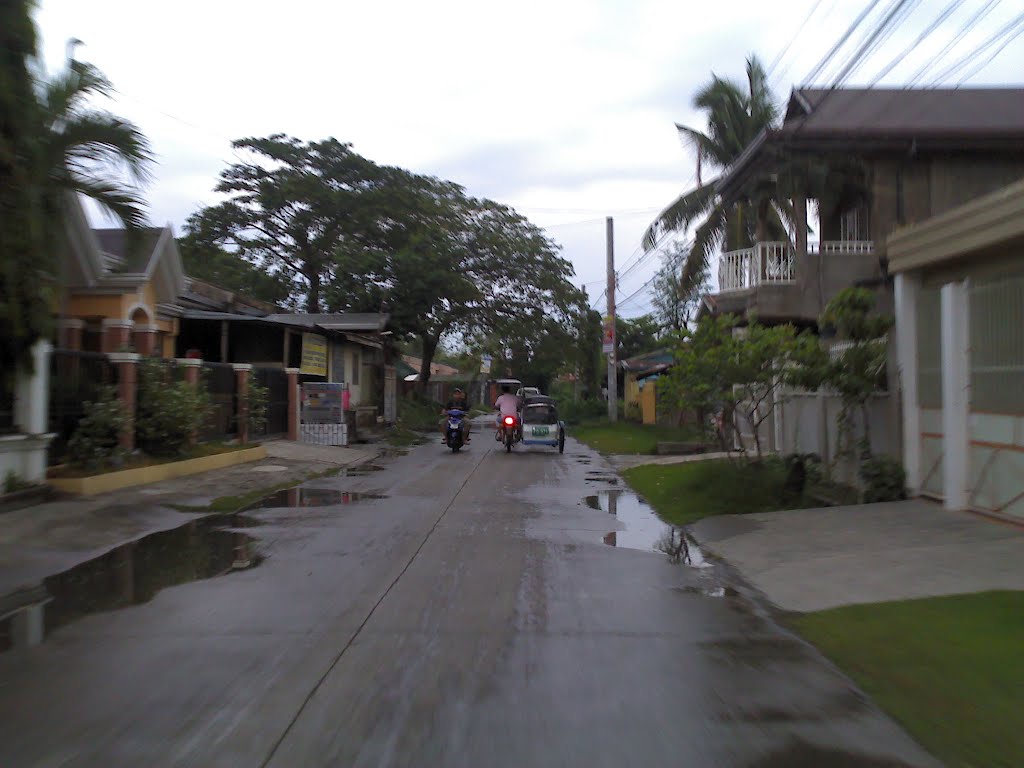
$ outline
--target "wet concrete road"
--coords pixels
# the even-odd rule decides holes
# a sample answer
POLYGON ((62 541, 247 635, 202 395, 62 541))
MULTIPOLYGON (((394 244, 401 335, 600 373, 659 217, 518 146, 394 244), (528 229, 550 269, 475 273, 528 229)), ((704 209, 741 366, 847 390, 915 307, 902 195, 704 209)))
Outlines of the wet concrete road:
POLYGON ((143 542, 109 556, 109 563, 50 580, 52 631, 41 647, 0 652, 0 766, 751 766, 927 766, 935 763, 811 649, 779 629, 755 603, 724 588, 722 568, 674 564, 646 544, 658 526, 618 496, 603 460, 571 440, 564 456, 542 449, 504 454, 482 432, 467 451, 453 456, 436 442, 380 462, 386 469, 320 479, 235 518, 189 525, 165 540, 143 542), (608 511, 610 498, 622 504, 624 524, 608 511))

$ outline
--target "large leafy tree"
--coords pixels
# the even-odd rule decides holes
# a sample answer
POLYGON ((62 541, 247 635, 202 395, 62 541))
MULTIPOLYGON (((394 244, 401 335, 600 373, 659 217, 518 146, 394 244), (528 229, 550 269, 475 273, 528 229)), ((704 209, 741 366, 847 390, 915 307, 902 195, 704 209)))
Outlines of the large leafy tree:
POLYGON ((177 239, 185 274, 255 299, 283 306, 290 305, 293 297, 293 284, 280 272, 269 272, 244 259, 236 253, 205 241, 199 233, 187 229, 183 237, 177 239))
POLYGON ((387 169, 393 186, 377 200, 389 206, 379 212, 375 229, 379 247, 366 247, 348 271, 337 270, 328 296, 330 309, 356 311, 386 309, 391 315, 391 329, 397 336, 417 338, 423 362, 420 383, 429 381, 429 367, 443 338, 457 333, 464 336, 525 335, 528 328, 568 319, 580 301, 580 292, 569 282, 572 266, 558 255, 558 248, 542 231, 511 209, 489 200, 468 197, 459 185, 394 169, 387 169))
POLYGON ((319 312, 323 306, 323 287, 366 250, 380 247, 381 222, 376 220, 380 205, 376 195, 391 179, 384 169, 352 150, 351 146, 332 138, 323 141, 305 142, 279 133, 265 138, 246 138, 233 142, 234 148, 248 153, 248 158, 225 168, 215 189, 228 197, 222 203, 200 210, 189 218, 185 229, 199 248, 225 248, 268 272, 282 274, 304 293, 307 312, 319 312))
POLYGON ((687 245, 676 242, 671 245, 664 254, 663 262, 655 276, 652 288, 652 302, 654 313, 662 331, 666 333, 677 333, 687 329, 695 316, 700 295, 707 285, 708 271, 706 264, 702 270, 687 272, 684 280, 684 270, 690 251, 687 245))
POLYGON ((35 32, 29 15, 30 3, 24 0, 0 3, 0 327, 0 393, 8 392, 15 367, 29 362, 29 349, 36 340, 48 333, 50 326, 50 308, 38 280, 45 253, 40 247, 41 221, 34 172, 38 162, 38 133, 37 110, 28 63, 35 51, 35 32))
POLYGON ((646 314, 632 319, 622 318, 617 319, 616 331, 618 348, 618 357, 621 361, 638 355, 656 350, 660 344, 660 325, 656 317, 652 314, 646 314))
MULTIPOLYGON (((666 233, 681 232, 697 222, 692 247, 680 273, 680 280, 685 285, 693 285, 708 268, 713 253, 722 244, 728 251, 749 246, 761 227, 761 237, 785 235, 775 185, 757 182, 740 201, 726 203, 716 194, 717 175, 682 195, 662 211, 645 232, 643 243, 646 248, 654 248, 666 233)), ((713 171, 721 172, 729 167, 760 132, 775 125, 778 112, 763 66, 754 55, 746 62, 746 83, 741 83, 715 75, 694 97, 693 106, 706 114, 707 130, 676 124, 681 137, 695 149, 699 169, 708 166, 713 171)))

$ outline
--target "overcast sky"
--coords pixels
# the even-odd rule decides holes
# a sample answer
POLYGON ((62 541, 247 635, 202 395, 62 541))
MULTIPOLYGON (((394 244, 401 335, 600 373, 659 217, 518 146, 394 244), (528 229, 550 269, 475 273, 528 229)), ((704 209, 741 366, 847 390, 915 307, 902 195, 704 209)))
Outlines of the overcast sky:
MULTIPOLYGON (((704 127, 690 100, 711 73, 742 78, 745 56, 754 51, 768 66, 790 45, 771 74, 780 104, 868 4, 868 0, 731 0, 719 3, 654 0, 525 0, 518 3, 289 0, 185 0, 157 5, 130 0, 40 0, 37 17, 47 69, 60 68, 69 37, 83 41, 77 56, 100 67, 120 92, 111 109, 139 123, 160 158, 148 194, 153 222, 171 222, 177 233, 192 210, 217 198, 211 191, 219 173, 231 159, 230 139, 284 132, 307 140, 336 136, 373 160, 447 178, 465 185, 471 193, 509 204, 542 226, 561 244, 596 304, 604 286, 604 215, 615 216, 617 265, 634 264, 642 232, 656 212, 694 182, 694 154, 679 141, 673 122, 704 127)), ((990 9, 942 61, 953 63, 1020 16, 1020 0, 966 0, 881 82, 902 85, 987 4, 990 9)), ((866 84, 950 5, 950 0, 910 0, 913 9, 893 35, 856 72, 849 84, 866 84)), ((1024 35, 1020 35, 968 80, 966 84, 1018 84, 1024 71, 1024 35)), ((620 300, 640 290, 658 264, 654 254, 621 281, 620 300)), ((625 316, 636 316, 649 307, 643 290, 621 308, 625 316)), ((953 85, 997 50, 994 45, 946 82, 953 85)), ((842 62, 842 53, 816 82, 827 84, 842 62)), ((885 0, 865 26, 899 0, 885 0)))

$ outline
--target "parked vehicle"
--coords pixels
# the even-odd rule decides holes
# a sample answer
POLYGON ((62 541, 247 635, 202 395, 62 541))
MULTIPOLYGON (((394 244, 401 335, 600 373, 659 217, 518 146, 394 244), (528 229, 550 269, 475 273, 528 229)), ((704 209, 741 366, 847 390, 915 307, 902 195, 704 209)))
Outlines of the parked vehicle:
POLYGON ((447 423, 445 431, 445 444, 450 448, 453 453, 457 453, 463 446, 464 442, 464 435, 462 425, 463 419, 467 416, 467 412, 453 408, 448 410, 447 415, 447 423))
POLYGON ((525 402, 526 398, 533 397, 542 395, 538 387, 524 386, 517 391, 517 395, 521 401, 525 402))
POLYGON ((559 453, 564 453, 565 437, 565 424, 560 420, 557 410, 557 406, 553 398, 542 395, 534 395, 526 398, 523 405, 520 431, 521 431, 523 445, 545 445, 558 448, 559 453))

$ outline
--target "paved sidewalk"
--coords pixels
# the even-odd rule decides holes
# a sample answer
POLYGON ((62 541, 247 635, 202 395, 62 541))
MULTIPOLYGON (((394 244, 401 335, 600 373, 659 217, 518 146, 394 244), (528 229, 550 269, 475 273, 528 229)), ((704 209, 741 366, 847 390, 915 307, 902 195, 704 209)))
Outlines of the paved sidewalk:
POLYGON ((606 456, 607 460, 617 471, 621 471, 642 465, 663 465, 696 462, 727 458, 729 454, 725 452, 710 452, 697 454, 675 455, 653 455, 615 454, 606 456))
POLYGON ((287 441, 267 441, 268 458, 259 461, 89 497, 70 497, 0 514, 0 598, 14 590, 39 583, 44 577, 64 570, 109 550, 119 544, 153 532, 179 526, 189 518, 184 514, 165 505, 205 506, 218 497, 244 494, 259 488, 304 481, 311 473, 368 461, 380 454, 375 446, 344 447, 316 446, 287 441))
POLYGON ((809 612, 849 604, 877 602, 999 589, 1024 589, 1024 529, 965 512, 949 512, 936 503, 922 500, 710 517, 688 527, 694 537, 704 547, 737 568, 745 579, 783 610, 809 612))

